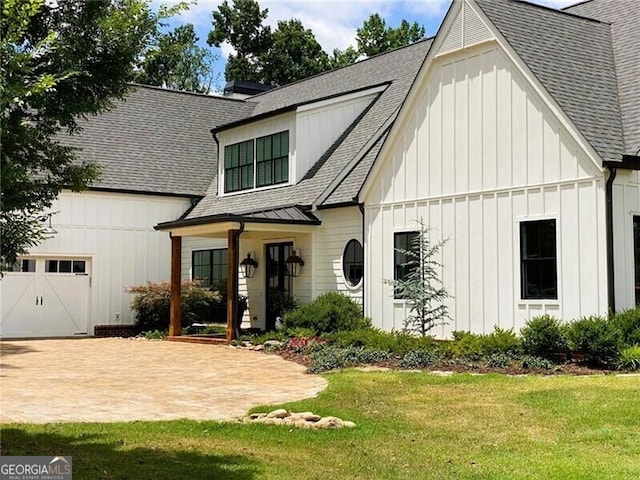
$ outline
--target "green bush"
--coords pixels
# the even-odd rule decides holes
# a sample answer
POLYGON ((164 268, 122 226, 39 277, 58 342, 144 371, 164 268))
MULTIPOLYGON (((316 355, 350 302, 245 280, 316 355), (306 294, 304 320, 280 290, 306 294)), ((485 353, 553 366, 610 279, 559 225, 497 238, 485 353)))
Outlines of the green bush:
POLYGON ((614 328, 618 330, 621 336, 623 343, 627 346, 632 346, 640 343, 640 307, 635 308, 616 313, 611 319, 614 328))
POLYGON ((620 353, 618 361, 618 369, 625 370, 640 370, 640 344, 637 344, 623 349, 620 353))
POLYGON ((487 358, 487 366, 494 368, 507 368, 511 363, 513 359, 512 357, 506 354, 502 353, 494 353, 487 358))
POLYGON ((525 326, 521 329, 522 345, 524 352, 530 355, 546 358, 552 358, 555 353, 560 352, 565 352, 567 348, 566 330, 566 326, 554 317, 549 315, 541 315, 533 318, 526 322, 525 326))
POLYGON ((403 357, 400 364, 400 367, 406 369, 418 369, 430 366, 438 361, 438 356, 433 350, 418 349, 407 352, 403 357))
POLYGON ((521 358, 520 363, 521 368, 526 369, 551 370, 559 367, 549 360, 545 358, 527 355, 526 355, 521 358))
POLYGON ((602 365, 613 365, 618 359, 620 351, 623 346, 623 340, 621 332, 613 321, 600 317, 593 316, 586 317, 572 323, 568 326, 567 335, 569 342, 572 351, 578 351, 584 353, 585 357, 588 362, 602 365))
POLYGON ((290 330, 296 328, 311 328, 318 334, 332 332, 354 330, 369 327, 371 324, 369 319, 362 317, 361 306, 349 297, 339 292, 328 292, 318 297, 311 302, 285 314, 283 321, 285 329, 290 330))
POLYGON ((516 356, 521 351, 521 342, 513 331, 505 329, 495 326, 493 332, 489 334, 475 334, 463 331, 457 331, 453 332, 453 340, 443 346, 444 351, 451 357, 462 357, 473 360, 478 360, 484 357, 488 357, 492 355, 500 354, 512 356, 516 356))
POLYGON ((321 348, 312 351, 309 357, 310 361, 310 365, 308 369, 309 373, 316 373, 353 366, 365 364, 385 362, 391 360, 391 354, 387 352, 352 346, 348 347, 341 347, 334 345, 326 345, 321 348))
MULTIPOLYGON (((171 289, 168 281, 154 283, 150 282, 144 285, 126 288, 126 292, 134 294, 131 304, 131 310, 135 312, 138 330, 142 332, 168 329, 169 323, 171 289)), ((181 326, 185 327, 194 322, 206 319, 209 309, 213 303, 219 301, 221 297, 218 293, 201 286, 198 281, 188 281, 182 283, 181 298, 181 326)))
POLYGON ((415 335, 408 332, 397 332, 399 331, 388 332, 372 327, 348 331, 341 331, 329 334, 325 334, 323 337, 333 344, 344 347, 349 346, 360 346, 376 350, 386 351, 396 355, 401 356, 409 351, 420 348, 428 350, 434 350, 436 346, 436 342, 433 338, 428 336, 424 337, 415 335))
POLYGON ((167 337, 168 333, 165 329, 165 331, 158 330, 154 330, 152 331, 147 331, 144 333, 144 337, 149 340, 162 340, 167 337))

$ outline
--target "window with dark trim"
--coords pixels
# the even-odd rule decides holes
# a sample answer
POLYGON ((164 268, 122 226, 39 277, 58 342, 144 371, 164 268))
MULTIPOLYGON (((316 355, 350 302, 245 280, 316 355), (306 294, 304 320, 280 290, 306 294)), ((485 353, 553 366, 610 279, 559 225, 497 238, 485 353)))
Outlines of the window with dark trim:
POLYGON ((253 140, 246 141, 231 145, 225 147, 224 162, 224 176, 225 184, 224 189, 225 193, 254 188, 254 172, 253 168, 254 158, 254 147, 253 140))
POLYGON ((283 183, 288 181, 288 156, 289 152, 288 137, 288 131, 278 133, 262 137, 256 139, 256 186, 258 187, 283 183))
POLYGON ((227 254, 228 250, 226 249, 215 249, 192 251, 192 279, 200 281, 202 285, 218 291, 222 295, 226 295, 227 289, 227 254))
MULTIPOLYGON (((407 264, 414 259, 402 251, 414 251, 415 247, 414 243, 419 234, 420 233, 414 231, 412 232, 400 232, 394 234, 394 281, 404 280, 406 277, 416 266, 407 264)), ((402 299, 402 296, 396 291, 393 298, 402 299)))
POLYGON ((355 239, 351 239, 346 245, 343 254, 342 264, 344 277, 348 285, 355 286, 360 282, 363 276, 364 262, 363 254, 364 256, 363 248, 360 242, 355 239))
POLYGON ((557 299, 557 266, 556 243, 556 220, 552 219, 545 220, 520 222, 521 277, 521 299, 557 299))

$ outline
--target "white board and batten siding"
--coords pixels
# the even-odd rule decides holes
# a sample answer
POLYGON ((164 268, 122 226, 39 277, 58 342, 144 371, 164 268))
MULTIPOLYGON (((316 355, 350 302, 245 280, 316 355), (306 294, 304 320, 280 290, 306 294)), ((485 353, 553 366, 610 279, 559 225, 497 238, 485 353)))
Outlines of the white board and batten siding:
POLYGON ((635 291, 634 248, 633 216, 640 216, 640 171, 618 170, 613 186, 613 203, 614 213, 613 217, 614 231, 614 260, 615 282, 615 300, 616 310, 631 308, 635 307, 636 303, 635 291))
POLYGON ((345 207, 341 208, 320 210, 316 212, 323 224, 314 230, 313 241, 314 260, 313 267, 313 298, 327 292, 336 291, 343 293, 361 304, 362 299, 364 279, 354 286, 349 285, 345 278, 343 270, 343 256, 345 248, 348 242, 355 239, 363 245, 362 230, 362 215, 358 207, 345 207))
MULTIPOLYGON (((124 290, 128 287, 168 279, 170 274, 170 238, 165 232, 158 232, 153 229, 154 225, 180 217, 190 206, 189 199, 172 197, 98 192, 73 193, 66 191, 60 194, 59 198, 52 207, 52 226, 58 233, 31 250, 27 257, 39 259, 49 258, 86 260, 91 279, 90 284, 88 315, 79 332, 93 335, 93 326, 105 324, 130 324, 135 321, 130 308, 131 295, 124 290)), ((45 331, 52 336, 55 332, 45 331)))
POLYGON ((440 276, 452 297, 448 302, 452 322, 433 333, 446 339, 454 329, 489 333, 496 325, 518 331, 527 319, 546 312, 568 320, 584 315, 605 313, 607 309, 604 173, 574 139, 566 125, 557 117, 498 43, 486 41, 470 48, 436 57, 416 87, 417 92, 399 120, 398 130, 365 193, 365 274, 366 278, 365 313, 373 318, 374 324, 387 330, 401 328, 408 312, 404 300, 394 300, 392 289, 382 281, 393 278, 394 232, 415 230, 415 218, 422 217, 429 228, 433 240, 448 239, 440 258, 443 268, 440 276), (558 300, 521 300, 519 222, 539 219, 556 219, 558 300))

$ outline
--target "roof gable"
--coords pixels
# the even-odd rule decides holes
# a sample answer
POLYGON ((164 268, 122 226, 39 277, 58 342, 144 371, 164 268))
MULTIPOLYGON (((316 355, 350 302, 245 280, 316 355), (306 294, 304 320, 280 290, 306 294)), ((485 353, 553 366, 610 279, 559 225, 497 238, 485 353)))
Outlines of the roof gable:
POLYGON ((610 26, 605 23, 564 13, 559 11, 519 1, 509 0, 473 0, 531 70, 537 78, 603 160, 619 160, 624 149, 610 26))

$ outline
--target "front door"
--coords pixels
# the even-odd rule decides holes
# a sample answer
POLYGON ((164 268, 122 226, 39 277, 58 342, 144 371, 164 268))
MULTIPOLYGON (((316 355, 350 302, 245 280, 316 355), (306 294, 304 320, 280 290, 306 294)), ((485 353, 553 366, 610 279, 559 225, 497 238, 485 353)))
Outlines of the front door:
POLYGON ((289 274, 285 262, 293 252, 293 242, 267 244, 266 247, 266 319, 266 330, 275 330, 276 318, 281 314, 279 306, 280 302, 279 300, 283 294, 291 295, 292 291, 292 278, 289 274))

